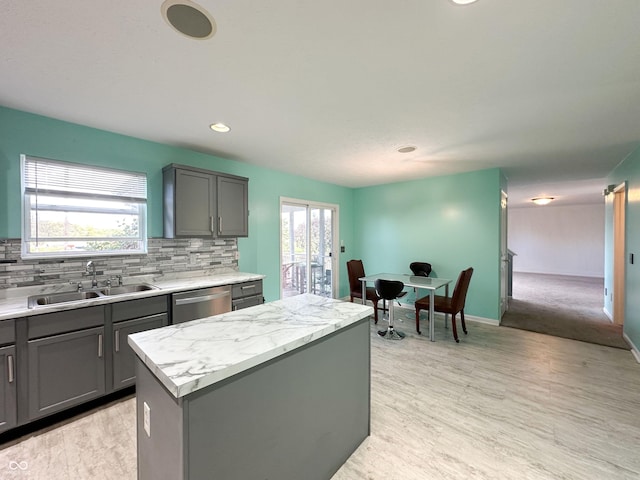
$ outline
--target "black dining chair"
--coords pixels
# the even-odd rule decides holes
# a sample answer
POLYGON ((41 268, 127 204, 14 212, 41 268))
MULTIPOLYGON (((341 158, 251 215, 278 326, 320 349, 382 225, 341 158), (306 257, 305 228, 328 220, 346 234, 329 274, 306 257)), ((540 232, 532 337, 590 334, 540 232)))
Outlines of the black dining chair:
POLYGON ((404 338, 405 334, 394 329, 394 310, 393 301, 403 295, 404 283, 400 281, 378 279, 374 281, 376 294, 385 301, 389 301, 389 322, 387 330, 379 330, 378 334, 387 339, 396 340, 400 340, 404 338))
MULTIPOLYGON (((424 262, 413 262, 408 265, 414 276, 421 276, 428 277, 432 271, 432 267, 430 263, 424 262)), ((418 289, 414 287, 414 296, 417 300, 418 289)), ((408 317, 412 317, 412 314, 407 313, 406 316, 408 317)))
POLYGON ((432 271, 432 267, 430 263, 422 262, 412 262, 409 267, 412 272, 414 276, 423 276, 428 277, 432 271))

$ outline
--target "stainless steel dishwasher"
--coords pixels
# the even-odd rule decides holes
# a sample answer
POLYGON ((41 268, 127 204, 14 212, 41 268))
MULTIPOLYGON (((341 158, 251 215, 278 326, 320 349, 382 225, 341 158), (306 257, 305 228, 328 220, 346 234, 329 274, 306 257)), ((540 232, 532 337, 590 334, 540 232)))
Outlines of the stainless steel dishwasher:
POLYGON ((230 312, 232 307, 231 292, 231 286, 222 286, 218 287, 207 288, 172 294, 172 324, 181 323, 201 318, 204 318, 223 313, 230 312))

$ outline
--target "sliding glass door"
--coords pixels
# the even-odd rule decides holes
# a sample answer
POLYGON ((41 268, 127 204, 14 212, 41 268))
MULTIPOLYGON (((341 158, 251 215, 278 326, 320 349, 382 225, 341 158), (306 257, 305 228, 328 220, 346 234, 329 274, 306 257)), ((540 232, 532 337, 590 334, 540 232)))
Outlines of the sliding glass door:
POLYGON ((281 236, 280 240, 281 250, 281 298, 297 295, 304 293, 310 293, 333 298, 337 289, 336 279, 337 266, 333 248, 336 243, 337 234, 336 227, 338 206, 334 205, 309 203, 302 200, 286 199, 281 199, 281 236))

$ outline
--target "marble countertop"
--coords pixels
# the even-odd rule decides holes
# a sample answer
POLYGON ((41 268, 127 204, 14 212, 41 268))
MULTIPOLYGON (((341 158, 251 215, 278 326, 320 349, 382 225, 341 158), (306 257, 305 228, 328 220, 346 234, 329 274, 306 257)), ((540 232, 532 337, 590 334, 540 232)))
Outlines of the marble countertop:
POLYGON ((199 277, 176 278, 168 279, 162 277, 149 279, 142 278, 130 279, 125 279, 124 285, 135 283, 147 283, 157 287, 159 289, 74 301, 55 304, 29 309, 27 305, 27 297, 33 295, 57 293, 71 290, 69 284, 48 285, 40 287, 31 287, 23 289, 17 289, 13 296, 6 298, 0 298, 0 320, 24 317, 97 305, 112 303, 139 298, 149 297, 209 287, 239 283, 255 280, 263 279, 265 275, 239 272, 225 272, 199 277))
POLYGON ((138 356, 158 379, 175 397, 179 398, 263 363, 350 325, 372 314, 372 307, 308 294, 304 294, 232 312, 130 335, 128 339, 130 345, 138 356))

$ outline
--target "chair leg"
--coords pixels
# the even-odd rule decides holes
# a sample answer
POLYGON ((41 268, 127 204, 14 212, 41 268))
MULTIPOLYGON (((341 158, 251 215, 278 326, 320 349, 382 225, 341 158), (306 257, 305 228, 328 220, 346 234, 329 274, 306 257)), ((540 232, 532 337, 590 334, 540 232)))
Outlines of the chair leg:
POLYGON ((457 333, 456 318, 456 314, 452 314, 451 323, 452 325, 453 335, 456 342, 459 343, 459 339, 457 333))
POLYGON ((374 311, 374 324, 377 324, 378 322, 378 302, 377 300, 373 300, 372 303, 373 303, 374 311))
POLYGON ((463 331, 465 334, 466 336, 467 332, 464 316, 464 310, 461 310, 460 315, 461 313, 461 323, 463 331))
POLYGON ((417 307, 415 312, 416 320, 416 330, 418 334, 421 334, 419 322, 419 317, 420 309, 418 308, 417 307))

